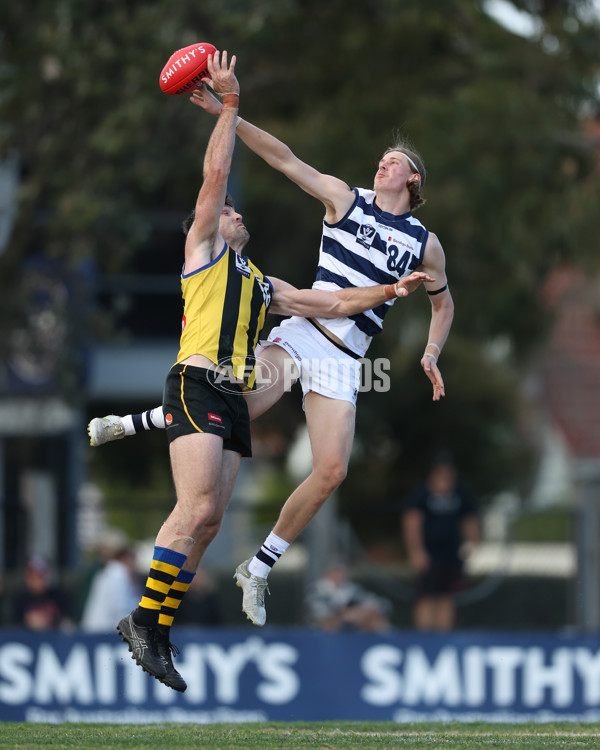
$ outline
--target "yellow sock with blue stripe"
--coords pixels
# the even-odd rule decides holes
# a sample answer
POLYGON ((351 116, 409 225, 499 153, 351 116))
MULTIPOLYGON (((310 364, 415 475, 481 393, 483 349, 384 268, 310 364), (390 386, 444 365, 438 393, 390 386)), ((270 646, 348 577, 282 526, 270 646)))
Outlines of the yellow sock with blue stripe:
POLYGON ((182 569, 173 583, 168 593, 161 606, 158 621, 158 625, 170 628, 173 622, 176 612, 180 605, 184 595, 188 590, 196 574, 182 569))
POLYGON ((134 623, 146 627, 152 627, 157 626, 161 607, 188 556, 167 548, 155 546, 149 573, 144 591, 138 606, 133 615, 134 623))

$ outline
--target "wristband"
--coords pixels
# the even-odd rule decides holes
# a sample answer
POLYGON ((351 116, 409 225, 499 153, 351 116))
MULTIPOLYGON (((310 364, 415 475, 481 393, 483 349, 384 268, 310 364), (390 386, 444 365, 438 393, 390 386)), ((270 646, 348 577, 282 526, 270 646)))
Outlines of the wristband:
POLYGON ((423 358, 426 357, 428 357, 434 360, 434 363, 438 364, 437 363, 437 357, 434 357, 436 356, 430 353, 426 352, 423 354, 423 358))
POLYGON ((436 343, 432 342, 428 342, 428 343, 426 346, 426 348, 430 346, 435 348, 436 350, 437 348, 438 356, 441 354, 441 349, 436 343))
POLYGON ((391 284, 389 285, 384 286, 384 293, 387 300, 389 300, 397 298, 398 296, 396 292, 395 284, 391 284))
POLYGON ((236 123, 235 127, 237 131, 237 129, 242 120, 243 119, 239 116, 238 115, 236 122, 236 123))
POLYGON ((239 94, 235 93, 228 93, 222 95, 223 107, 226 108, 232 108, 237 109, 239 106, 239 94), (232 98, 235 97, 235 99, 232 98))

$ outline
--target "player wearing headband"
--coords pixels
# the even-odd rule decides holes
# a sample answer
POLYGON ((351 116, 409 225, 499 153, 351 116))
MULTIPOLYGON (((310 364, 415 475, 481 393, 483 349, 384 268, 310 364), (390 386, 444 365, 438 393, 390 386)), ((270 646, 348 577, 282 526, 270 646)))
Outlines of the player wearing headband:
MULTIPOLYGON (((444 252, 438 238, 412 215, 423 202, 422 192, 427 173, 418 154, 404 143, 395 143, 381 156, 372 189, 350 188, 343 180, 321 173, 295 156, 286 144, 239 117, 236 132, 249 148, 323 204, 325 211, 317 272, 313 288, 330 291, 395 282, 418 269, 436 280, 423 283, 431 301, 432 316, 421 365, 432 385, 434 402, 445 396, 444 383, 437 362, 451 327, 454 305, 447 283, 444 252)), ((256 626, 266 623, 264 597, 269 571, 345 477, 354 434, 356 397, 359 382, 358 359, 366 354, 373 335, 380 333, 389 305, 384 304, 364 313, 330 319, 318 316, 311 319, 292 317, 272 330, 259 355, 280 372, 295 365, 304 395, 304 406, 313 455, 312 474, 288 497, 273 529, 256 555, 238 566, 234 577, 243 590, 243 611, 256 626), (337 371, 324 373, 317 364, 324 359, 338 362, 337 371)), ((193 94, 192 102, 217 116, 222 106, 204 86, 193 94)))
MULTIPOLYGON (((372 189, 351 188, 343 180, 322 173, 299 159, 288 146, 266 132, 240 118, 237 127, 238 137, 269 164, 323 204, 325 212, 317 271, 313 288, 330 290, 394 281, 418 269, 436 280, 423 284, 430 296, 432 313, 428 336, 421 364, 433 387, 433 400, 437 401, 446 394, 437 362, 451 327, 454 305, 447 283, 444 252, 438 238, 412 215, 423 202, 422 192, 426 177, 425 168, 417 153, 402 142, 393 144, 380 158, 372 189)), ((347 351, 350 356, 365 356, 373 335, 380 331, 388 308, 384 306, 361 314, 328 320, 318 317, 309 321, 293 317, 270 332, 267 346, 282 351, 299 364, 306 417, 313 457, 313 467, 310 475, 286 500, 275 525, 254 557, 238 565, 235 576, 243 591, 243 609, 254 624, 263 625, 266 621, 264 595, 270 570, 346 476, 355 427, 355 402, 351 394, 331 391, 309 372, 303 377, 302 362, 312 360, 314 348, 324 342, 347 351)), ((214 115, 221 108, 204 88, 194 93, 195 102, 214 115)))

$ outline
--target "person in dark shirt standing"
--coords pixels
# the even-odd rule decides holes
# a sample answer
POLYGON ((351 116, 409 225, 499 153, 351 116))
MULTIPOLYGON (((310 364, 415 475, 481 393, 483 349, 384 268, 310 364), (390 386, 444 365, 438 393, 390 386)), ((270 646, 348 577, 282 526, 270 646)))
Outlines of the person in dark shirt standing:
POLYGON ((416 587, 413 620, 415 628, 422 630, 448 631, 455 625, 455 605, 453 595, 463 587, 463 567, 465 550, 479 542, 481 537, 480 524, 472 498, 466 489, 459 484, 456 466, 449 454, 441 454, 436 459, 424 484, 415 489, 407 498, 403 519, 403 533, 410 566, 416 575, 416 587))

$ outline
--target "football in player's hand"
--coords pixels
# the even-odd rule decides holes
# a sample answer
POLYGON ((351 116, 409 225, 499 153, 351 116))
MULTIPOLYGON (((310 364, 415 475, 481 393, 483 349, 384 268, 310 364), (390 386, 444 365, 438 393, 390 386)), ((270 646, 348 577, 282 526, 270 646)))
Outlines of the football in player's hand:
POLYGON ((209 78, 207 63, 208 56, 215 53, 216 47, 209 43, 196 43, 183 48, 172 54, 162 70, 159 82, 161 90, 167 94, 175 96, 183 95, 193 91, 203 78, 209 78))

